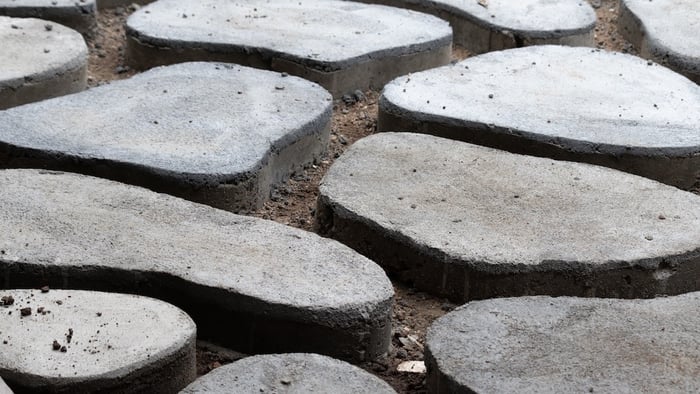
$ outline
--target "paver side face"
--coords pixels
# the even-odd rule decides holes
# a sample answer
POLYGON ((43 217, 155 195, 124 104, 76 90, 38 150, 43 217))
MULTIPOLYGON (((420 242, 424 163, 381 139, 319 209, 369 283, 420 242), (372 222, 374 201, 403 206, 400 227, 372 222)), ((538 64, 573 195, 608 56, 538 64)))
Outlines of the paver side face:
POLYGON ((428 331, 426 350, 429 393, 541 392, 546 393, 577 392, 649 392, 668 393, 697 392, 700 388, 700 371, 697 361, 700 356, 700 334, 698 327, 700 313, 700 292, 678 296, 645 300, 632 300, 532 297, 490 300, 470 303, 437 320, 428 331))

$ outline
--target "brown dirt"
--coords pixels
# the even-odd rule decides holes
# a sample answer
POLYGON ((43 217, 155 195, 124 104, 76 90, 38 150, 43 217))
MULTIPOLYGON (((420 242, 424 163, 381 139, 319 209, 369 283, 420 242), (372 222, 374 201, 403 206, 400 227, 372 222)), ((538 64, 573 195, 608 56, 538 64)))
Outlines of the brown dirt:
MULTIPOLYGON (((319 183, 334 160, 356 141, 376 131, 377 103, 379 92, 367 91, 363 100, 353 104, 347 104, 338 99, 334 104, 331 137, 326 155, 279 187, 273 192, 272 199, 251 215, 312 231, 319 183)), ((406 360, 423 360, 423 346, 427 328, 436 319, 456 307, 447 301, 414 290, 400 283, 394 282, 396 296, 393 317, 394 332, 390 351, 386 357, 359 365, 388 382, 400 393, 425 393, 424 374, 397 372, 397 365, 406 360)), ((119 8, 100 11, 97 34, 88 40, 89 50, 89 85, 96 86, 106 82, 131 76, 136 73, 124 65, 125 36, 123 27, 126 17, 136 9, 132 6, 128 8, 119 8)), ((593 4, 600 3, 596 10, 599 21, 595 31, 596 43, 599 48, 634 53, 632 46, 621 37, 616 29, 617 9, 617 0, 588 0, 593 4)), ((241 358, 243 355, 205 343, 197 343, 198 375, 205 374, 213 369, 241 358)), ((460 47, 454 47, 453 60, 460 60, 471 56, 468 51, 460 47)), ((700 183, 697 188, 700 192, 700 183)))

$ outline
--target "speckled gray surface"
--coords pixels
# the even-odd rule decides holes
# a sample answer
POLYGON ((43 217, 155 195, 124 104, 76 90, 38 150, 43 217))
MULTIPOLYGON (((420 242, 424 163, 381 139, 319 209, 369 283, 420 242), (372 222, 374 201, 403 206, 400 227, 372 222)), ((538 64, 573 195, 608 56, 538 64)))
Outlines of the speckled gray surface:
POLYGON ((371 358, 386 351, 390 335, 390 318, 393 289, 383 270, 374 263, 335 241, 273 222, 234 214, 143 189, 87 176, 38 170, 0 170, 0 221, 7 228, 0 235, 0 277, 4 278, 4 286, 34 286, 48 282, 53 286, 107 290, 141 294, 163 299, 186 310, 197 322, 201 336, 245 353, 303 351, 325 353, 348 359, 371 358))
POLYGON ((695 183, 700 172, 700 87, 682 76, 666 68, 634 56, 591 49, 554 46, 536 46, 491 53, 471 58, 456 64, 398 78, 387 85, 381 97, 378 130, 424 132, 494 147, 512 152, 599 164, 638 174, 686 189, 695 183))
POLYGON ((72 290, 50 290, 46 293, 36 290, 0 289, 0 297, 13 297, 13 305, 0 306, 0 375, 18 392, 115 392, 129 393, 150 388, 151 392, 174 392, 183 388, 196 378, 195 356, 196 327, 192 319, 179 309, 161 301, 132 295, 72 290), (25 316, 20 310, 30 307, 30 314, 25 316))
POLYGON ((350 245, 380 264, 398 277, 432 293, 458 300, 534 294, 641 298, 700 290, 700 197, 651 180, 602 167, 520 155, 422 134, 402 133, 381 133, 360 140, 333 164, 321 183, 317 217, 321 232, 350 245))
POLYGON ((16 17, 34 17, 53 21, 77 30, 84 34, 91 34, 96 26, 97 5, 95 0, 0 0, 0 15, 16 17))
POLYGON ((490 300, 470 303, 438 319, 428 330, 426 345, 426 361, 428 368, 428 390, 432 393, 559 393, 563 392, 666 393, 687 393, 700 391, 700 292, 678 296, 645 300, 632 300, 530 297, 490 300))
POLYGON ((449 21, 454 31, 454 41, 474 53, 480 53, 529 45, 552 44, 594 46, 595 11, 586 0, 490 0, 486 1, 468 0, 362 0, 368 3, 379 3, 397 7, 403 7, 432 14, 449 21))
POLYGON ((210 63, 189 63, 159 68, 77 94, 0 112, 0 165, 15 167, 37 167, 86 173, 135 184, 232 211, 255 209, 269 198, 270 187, 320 156, 327 144, 332 107, 331 96, 320 86, 299 78, 240 66, 210 63))
POLYGON ((82 36, 73 30, 52 22, 31 18, 15 18, 0 16, 0 40, 2 47, 0 54, 0 110, 30 102, 81 91, 87 87, 87 46, 82 36))
POLYGON ((350 89, 378 88, 395 76, 448 63, 450 59, 452 32, 447 22, 429 15, 381 6, 331 0, 311 0, 300 2, 256 0, 241 2, 230 0, 160 0, 136 11, 127 21, 128 51, 127 56, 133 66, 142 67, 191 60, 229 59, 237 63, 285 71, 318 81, 336 96, 350 89))
POLYGON ((696 82, 700 83, 700 16, 700 2, 693 0, 621 0, 618 24, 622 35, 636 46, 641 55, 666 65, 696 82))
POLYGON ((180 394, 209 393, 280 393, 295 394, 318 393, 351 394, 359 393, 392 394, 396 393, 387 383, 367 372, 351 364, 316 354, 277 354, 248 357, 216 369, 201 377, 184 389, 180 394))

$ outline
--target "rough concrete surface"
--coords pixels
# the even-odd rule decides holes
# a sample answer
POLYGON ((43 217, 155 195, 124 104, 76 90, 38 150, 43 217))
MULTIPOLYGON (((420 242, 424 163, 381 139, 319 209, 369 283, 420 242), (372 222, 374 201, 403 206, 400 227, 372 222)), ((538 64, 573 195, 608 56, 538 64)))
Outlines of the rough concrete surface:
POLYGON ((141 294, 165 300, 187 311, 197 323, 200 337, 248 354, 276 352, 311 352, 358 360, 372 358, 386 352, 391 334, 390 321, 393 289, 382 269, 374 263, 335 241, 322 238, 315 234, 261 219, 237 215, 139 188, 88 176, 37 170, 0 170, 0 221, 6 230, 0 233, 0 277, 5 287, 32 287, 46 283, 53 287, 91 289, 141 294))
POLYGON ((318 393, 350 394, 359 393, 386 394, 396 393, 387 383, 365 371, 348 363, 317 354, 296 354, 277 354, 248 357, 236 362, 216 369, 192 383, 183 390, 181 394, 208 393, 280 393, 295 394, 318 393))
POLYGON ((512 152, 603 165, 650 178, 685 189, 690 188, 700 176, 700 87, 677 73, 649 61, 629 55, 590 49, 555 46, 538 46, 509 50, 481 55, 456 64, 398 78, 386 85, 379 104, 378 130, 422 132, 502 149, 512 152))
POLYGON ((96 26, 97 5, 95 0, 0 0, 0 15, 25 18, 30 17, 38 18, 53 21, 76 30, 84 34, 91 34, 96 26))
POLYGON ((429 15, 382 6, 332 0, 311 0, 300 2, 257 0, 238 2, 231 0, 160 0, 136 11, 127 21, 127 57, 132 66, 139 68, 192 60, 217 60, 276 70, 300 76, 321 84, 336 97, 356 89, 379 88, 396 76, 445 64, 450 61, 452 32, 447 22, 429 15))
POLYGON ((2 46, 0 53, 0 110, 15 106, 84 90, 87 85, 87 46, 83 38, 78 32, 52 22, 31 18, 13 18, 0 16, 0 42, 2 46))
POLYGON ((532 297, 489 300, 469 303, 438 319, 428 331, 426 345, 426 363, 428 367, 428 391, 432 393, 575 393, 687 393, 700 392, 700 292, 678 296, 646 300, 632 300, 532 297))
POLYGON ((618 19, 619 28, 623 36, 637 47, 641 55, 659 62, 684 75, 695 82, 700 83, 700 30, 700 3, 696 0, 620 0, 620 15, 618 19))
POLYGON ((539 294, 633 298, 653 297, 658 294, 674 294, 700 290, 700 197, 660 183, 603 167, 525 156, 421 134, 403 133, 381 133, 358 141, 335 162, 321 183, 317 219, 320 232, 347 244, 375 261, 399 278, 431 293, 458 301, 496 297, 539 294))
POLYGON ((300 78, 234 65, 211 63, 188 63, 154 69, 126 80, 114 82, 77 94, 13 109, 0 113, 0 166, 45 168, 85 173, 146 187, 231 211, 247 211, 261 206, 269 197, 271 187, 320 157, 327 145, 332 107, 331 96, 320 86, 300 78))
POLYGON ((450 22, 454 32, 454 42, 464 47, 473 53, 481 53, 530 45, 555 44, 578 46, 595 46, 594 29, 596 22, 595 12, 586 0, 490 0, 486 1, 468 0, 361 0, 370 3, 381 3, 391 6, 408 8, 418 11, 432 14, 450 22))
POLYGON ((0 296, 13 298, 14 304, 0 306, 0 375, 16 392, 88 393, 92 392, 129 393, 145 392, 160 393, 172 393, 182 389, 196 378, 196 327, 192 319, 179 309, 161 301, 132 295, 70 290, 12 290, 0 290, 0 296))

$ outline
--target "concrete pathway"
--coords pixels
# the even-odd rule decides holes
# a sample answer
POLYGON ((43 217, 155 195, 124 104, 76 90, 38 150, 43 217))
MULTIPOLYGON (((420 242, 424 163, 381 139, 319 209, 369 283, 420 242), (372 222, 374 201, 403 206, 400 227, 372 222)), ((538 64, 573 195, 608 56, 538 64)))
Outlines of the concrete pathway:
POLYGON ((379 89, 387 82, 396 76, 445 64, 450 61, 452 33, 448 23, 432 16, 381 6, 331 0, 309 0, 301 2, 270 2, 266 0, 252 0, 243 2, 208 0, 160 0, 136 11, 127 21, 127 56, 131 65, 140 68, 193 60, 223 61, 286 72, 320 83, 336 97, 355 90, 371 88, 379 89))
POLYGON ((678 296, 645 300, 632 300, 530 297, 488 300, 470 303, 438 319, 428 331, 426 345, 426 363, 428 367, 428 392, 433 393, 560 393, 564 392, 595 393, 688 393, 700 391, 700 371, 698 367, 700 356, 700 292, 678 296))
POLYGON ((209 393, 319 393, 352 394, 360 393, 389 394, 396 393, 388 384, 367 372, 350 364, 324 356, 313 354, 273 354, 249 357, 216 369, 186 387, 180 394, 209 393))
POLYGON ((92 34, 97 24, 96 18, 97 10, 96 0, 0 0, 0 15, 15 17, 33 17, 52 21, 74 29, 84 34, 92 34))
POLYGON ((700 84, 700 31, 700 2, 694 0, 621 0, 618 24, 622 35, 636 47, 642 56, 664 64, 700 84))
POLYGON ((492 51, 531 45, 554 44, 578 46, 595 46, 594 31, 596 20, 595 12, 586 0, 468 0, 363 0, 364 2, 385 4, 391 6, 402 7, 432 14, 449 21, 454 31, 454 42, 477 54, 492 51))
POLYGON ((380 100, 378 127, 379 131, 407 131, 428 133, 519 153, 607 166, 647 177, 685 189, 690 188, 700 176, 700 87, 677 73, 649 61, 629 55, 589 49, 554 46, 540 46, 509 50, 481 55, 450 66, 398 78, 387 85, 380 100))
POLYGON ((88 49, 82 36, 75 31, 52 22, 30 18, 13 18, 0 16, 0 42, 2 46, 0 53, 0 110, 31 102, 81 91, 87 87, 87 59, 88 49))
POLYGON ((140 296, 72 290, 46 290, 0 290, 0 369, 0 375, 16 392, 51 392, 60 393, 93 392, 134 393, 146 391, 157 393, 177 392, 196 378, 195 351, 196 327, 193 321, 181 310, 163 302, 140 296))
POLYGON ((433 294, 459 301, 497 297, 535 294, 635 298, 700 290, 700 197, 654 181, 602 167, 519 155, 421 134, 403 133, 380 133, 357 142, 335 162, 321 183, 316 219, 320 232, 347 244, 377 262, 397 277, 433 294))
POLYGON ((315 352, 353 360, 371 359, 387 351, 391 333, 390 321, 393 287, 380 267, 341 244, 298 229, 259 219, 237 215, 139 188, 87 176, 38 170, 0 170, 0 221, 5 229, 0 234, 0 277, 6 287, 32 287, 47 284, 53 287, 88 289, 134 293, 162 299, 187 311, 197 323, 200 337, 247 354, 278 352, 315 352))
POLYGON ((240 66, 209 63, 190 63, 155 69, 122 81, 118 81, 77 94, 0 112, 0 166, 46 168, 90 174, 146 187, 231 211, 248 211, 260 207, 269 197, 271 188, 318 158, 327 147, 332 109, 331 95, 319 86, 300 78, 240 66))

